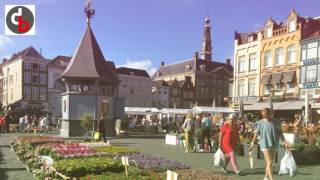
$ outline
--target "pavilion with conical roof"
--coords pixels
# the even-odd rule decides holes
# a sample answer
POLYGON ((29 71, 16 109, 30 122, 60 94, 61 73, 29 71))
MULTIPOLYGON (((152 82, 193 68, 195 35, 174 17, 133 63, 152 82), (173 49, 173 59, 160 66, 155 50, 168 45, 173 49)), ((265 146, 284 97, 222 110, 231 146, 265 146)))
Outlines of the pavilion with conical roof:
MULTIPOLYGON (((114 123, 114 118, 121 116, 124 110, 123 104, 123 99, 117 98, 119 81, 116 75, 116 68, 113 62, 109 61, 106 61, 103 55, 96 39, 90 25, 91 18, 94 14, 94 9, 92 9, 92 5, 90 0, 87 0, 85 10, 87 18, 86 29, 77 48, 74 53, 68 66, 59 78, 65 84, 66 90, 62 95, 62 122, 61 135, 65 137, 82 135, 83 128, 80 125, 80 120, 86 113, 90 113, 93 117, 96 120, 103 116, 106 122, 105 123, 106 132, 113 132, 112 128, 114 123)), ((96 123, 93 123, 93 130, 96 123)))

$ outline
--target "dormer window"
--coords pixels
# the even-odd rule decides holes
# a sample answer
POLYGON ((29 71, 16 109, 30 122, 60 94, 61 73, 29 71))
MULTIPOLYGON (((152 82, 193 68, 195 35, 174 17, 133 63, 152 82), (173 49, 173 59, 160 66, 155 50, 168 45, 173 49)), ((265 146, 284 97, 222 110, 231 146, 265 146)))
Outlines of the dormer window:
POLYGON ((273 34, 273 28, 271 27, 267 27, 266 32, 266 36, 267 38, 271 38, 273 34))
POLYGON ((248 42, 253 42, 253 35, 252 35, 248 37, 248 42))
POLYGON ((191 71, 191 67, 192 66, 188 65, 186 67, 186 72, 190 72, 191 71))
POLYGON ((206 67, 203 63, 201 66, 200 64, 200 69, 201 71, 205 71, 206 69, 206 67))
POLYGON ((289 32, 297 31, 296 30, 296 20, 294 19, 295 20, 290 20, 288 24, 288 28, 289 32))

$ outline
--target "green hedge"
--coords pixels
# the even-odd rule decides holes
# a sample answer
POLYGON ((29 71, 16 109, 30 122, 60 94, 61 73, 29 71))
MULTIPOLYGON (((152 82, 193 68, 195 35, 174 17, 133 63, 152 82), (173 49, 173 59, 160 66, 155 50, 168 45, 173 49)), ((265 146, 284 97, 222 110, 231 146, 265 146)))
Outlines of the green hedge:
POLYGON ((118 161, 109 158, 103 157, 87 157, 89 158, 84 158, 68 159, 58 160, 53 163, 53 167, 59 172, 69 177, 80 177, 84 176, 88 174, 97 174, 95 175, 101 174, 107 172, 112 172, 116 173, 123 172, 124 170, 124 166, 120 163, 122 162, 118 161))

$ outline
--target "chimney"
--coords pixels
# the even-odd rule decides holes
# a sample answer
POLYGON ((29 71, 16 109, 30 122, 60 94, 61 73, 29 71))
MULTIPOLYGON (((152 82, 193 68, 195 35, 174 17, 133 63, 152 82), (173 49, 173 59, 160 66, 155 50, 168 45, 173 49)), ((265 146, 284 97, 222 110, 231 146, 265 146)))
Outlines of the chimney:
POLYGON ((198 52, 194 52, 194 54, 193 58, 196 60, 198 60, 198 56, 199 56, 198 52))
POLYGON ((161 67, 165 65, 165 62, 163 61, 161 61, 160 64, 161 67))
POLYGON ((230 65, 231 63, 230 59, 226 59, 226 64, 230 65))

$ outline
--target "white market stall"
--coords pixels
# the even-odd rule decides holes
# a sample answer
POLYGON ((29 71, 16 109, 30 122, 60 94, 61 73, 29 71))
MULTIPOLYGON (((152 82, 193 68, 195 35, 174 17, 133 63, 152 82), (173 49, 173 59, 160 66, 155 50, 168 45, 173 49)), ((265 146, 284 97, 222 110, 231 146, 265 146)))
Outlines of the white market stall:
POLYGON ((213 107, 201 106, 197 106, 193 108, 193 112, 196 113, 236 113, 237 111, 233 109, 226 107, 213 107))

